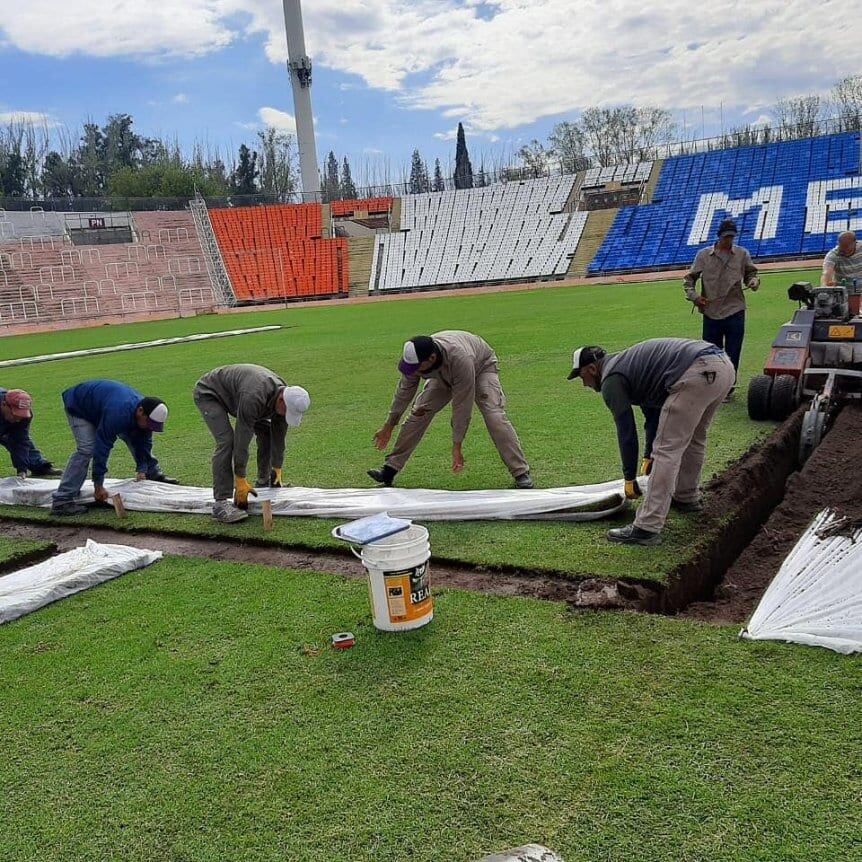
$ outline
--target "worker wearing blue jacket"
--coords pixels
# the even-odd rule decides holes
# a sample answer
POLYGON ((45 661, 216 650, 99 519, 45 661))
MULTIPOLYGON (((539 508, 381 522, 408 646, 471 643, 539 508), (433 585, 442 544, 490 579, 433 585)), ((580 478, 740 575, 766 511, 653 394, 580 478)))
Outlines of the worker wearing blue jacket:
POLYGON ((76 500, 85 480, 91 459, 95 499, 105 503, 109 498, 104 483, 109 456, 118 437, 127 445, 135 461, 137 481, 147 479, 175 484, 177 480, 167 479, 152 453, 152 432, 162 432, 169 412, 162 399, 145 396, 125 383, 109 380, 90 380, 69 388, 62 393, 66 415, 76 443, 76 451, 71 455, 58 488, 53 497, 52 514, 59 516, 80 514, 88 510, 76 500))
POLYGON ((30 429, 32 418, 32 398, 26 391, 18 389, 7 389, 0 387, 0 446, 6 448, 10 455, 13 466, 19 477, 25 478, 28 474, 39 477, 52 477, 59 476, 61 471, 55 469, 52 463, 46 460, 31 438, 30 429))

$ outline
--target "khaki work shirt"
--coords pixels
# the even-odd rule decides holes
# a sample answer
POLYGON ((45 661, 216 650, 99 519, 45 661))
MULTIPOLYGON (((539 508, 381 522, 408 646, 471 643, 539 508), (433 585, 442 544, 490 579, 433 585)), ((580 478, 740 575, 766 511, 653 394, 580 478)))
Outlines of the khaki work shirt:
POLYGON ((747 249, 741 246, 733 246, 730 252, 726 253, 713 246, 699 250, 690 269, 684 279, 684 288, 687 299, 693 302, 697 296, 696 287, 699 278, 701 282, 701 293, 710 302, 702 312, 711 319, 724 319, 747 308, 742 286, 758 273, 747 249))

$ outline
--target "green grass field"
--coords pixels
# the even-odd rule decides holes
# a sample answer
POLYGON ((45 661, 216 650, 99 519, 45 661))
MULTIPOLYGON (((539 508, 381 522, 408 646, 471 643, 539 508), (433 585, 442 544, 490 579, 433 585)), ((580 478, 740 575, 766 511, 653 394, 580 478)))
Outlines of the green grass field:
MULTIPOLYGON (((5 369, 4 385, 26 388, 36 397, 35 437, 48 456, 63 463, 72 445, 59 394, 67 386, 92 377, 114 377, 165 399, 172 411, 168 431, 155 447, 165 469, 187 483, 208 485, 211 439, 192 402, 191 391, 197 377, 214 366, 247 360, 266 365, 310 391, 314 404, 301 429, 289 435, 285 475, 296 485, 339 487, 371 486, 365 470, 382 462, 370 439, 385 418, 397 378, 395 367, 404 340, 418 333, 458 327, 480 333, 497 349, 512 420, 518 430, 538 484, 547 487, 604 481, 621 475, 613 421, 599 396, 565 380, 573 346, 596 342, 613 351, 645 338, 673 335, 699 337, 700 318, 691 314, 677 281, 639 284, 606 285, 274 311, 108 327, 3 339, 4 355, 8 358, 274 323, 290 327, 278 332, 5 369)), ((608 524, 521 523, 435 524, 430 528, 436 556, 486 565, 660 579, 702 537, 693 518, 672 517, 661 549, 643 550, 609 546, 604 537, 608 524)), ((766 274, 761 291, 751 297, 741 390, 735 403, 722 409, 711 437, 707 474, 721 470, 770 427, 749 422, 744 404, 747 378, 760 370, 777 328, 792 313, 785 289, 799 273, 766 274)), ((510 479, 488 438, 477 410, 464 448, 467 467, 459 477, 449 472, 451 440, 448 409, 438 419, 398 481, 403 486, 461 489, 509 486, 510 479)), ((331 522, 279 518, 271 540, 313 547, 332 547, 331 522)), ((208 518, 133 514, 130 526, 201 532, 221 532, 208 518)), ((134 470, 129 455, 120 444, 111 462, 111 475, 127 476, 134 470)), ((262 535, 259 518, 228 531, 239 536, 262 535)), ((110 515, 92 513, 85 522, 110 520, 110 515)))
POLYGON ((370 627, 365 585, 328 576, 180 558, 167 559, 0 628, 0 857, 6 862, 127 860, 131 862, 282 862, 470 862, 492 851, 530 841, 546 842, 570 862, 750 862, 802 862, 859 859, 862 660, 804 647, 740 642, 734 630, 634 614, 571 614, 561 605, 448 591, 436 597, 435 621, 416 633, 383 636, 370 627), (347 628, 357 633, 357 647, 341 654, 328 647, 329 634, 347 628))

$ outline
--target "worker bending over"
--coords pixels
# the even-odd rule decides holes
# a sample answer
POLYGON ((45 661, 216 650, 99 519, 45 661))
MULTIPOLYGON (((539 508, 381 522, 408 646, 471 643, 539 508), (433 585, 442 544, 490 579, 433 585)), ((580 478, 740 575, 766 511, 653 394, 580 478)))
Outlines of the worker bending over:
POLYGON ((25 390, 0 388, 0 445, 9 451, 13 466, 20 478, 24 478, 29 474, 36 477, 55 477, 61 475, 61 471, 54 468, 53 464, 45 459, 40 451, 35 445, 30 435, 30 429, 32 418, 32 398, 25 390))
POLYGON ((519 488, 533 488, 533 481, 519 439, 506 413, 506 400, 500 383, 497 358, 493 349, 481 338, 466 331, 445 331, 430 335, 417 336, 405 343, 398 369, 401 374, 387 420, 373 438, 377 450, 385 450, 405 410, 413 403, 412 410, 382 468, 369 470, 367 475, 381 484, 391 486, 423 437, 435 415, 452 401, 452 470, 458 474, 464 467, 462 444, 470 424, 474 402, 482 413, 489 435, 519 488), (421 379, 426 383, 417 399, 421 379))
POLYGON ((702 338, 727 352, 735 370, 738 370, 743 344, 745 328, 746 302, 743 289, 757 291, 760 285, 756 268, 747 249, 733 244, 738 231, 735 221, 725 220, 720 224, 716 244, 700 250, 684 280, 685 296, 703 316, 702 338), (696 285, 699 278, 701 282, 701 292, 697 294, 696 285))
POLYGON ((662 338, 642 342, 610 356, 600 346, 583 347, 574 351, 572 371, 567 379, 581 378, 584 386, 600 392, 615 420, 624 476, 626 497, 633 500, 642 495, 637 481, 638 437, 632 406, 640 406, 645 418, 645 455, 641 473, 649 476, 646 494, 631 526, 609 530, 609 541, 631 544, 658 545, 670 506, 686 513, 702 509, 699 484, 706 451, 707 431, 719 406, 733 386, 735 377, 733 365, 724 351, 707 342, 675 338, 662 338))
POLYGON ((838 236, 837 245, 826 254, 823 264, 821 284, 825 286, 834 286, 840 284, 851 286, 854 280, 862 286, 862 247, 858 244, 856 234, 851 231, 845 231, 838 236))
POLYGON ((57 490, 53 496, 52 514, 58 516, 76 515, 87 511, 87 507, 76 502, 92 459, 92 476, 96 501, 102 503, 109 499, 104 485, 109 456, 118 437, 124 442, 135 460, 137 481, 146 479, 177 485, 177 481, 165 476, 152 453, 153 432, 163 432, 169 409, 160 398, 142 396, 140 392, 121 382, 97 379, 81 383, 64 391, 62 397, 67 418, 76 443, 76 450, 70 457, 57 490))
POLYGON ((267 368, 252 364, 236 364, 216 368, 199 379, 194 390, 194 401, 215 440, 216 447, 212 459, 214 507, 212 516, 221 523, 234 523, 247 518, 248 497, 258 495, 246 478, 250 442, 255 436, 257 445, 257 487, 282 487, 285 440, 288 427, 299 427, 304 414, 310 408, 310 397, 306 390, 297 386, 288 386, 283 379, 267 368), (230 417, 236 418, 235 428, 231 426, 230 417))

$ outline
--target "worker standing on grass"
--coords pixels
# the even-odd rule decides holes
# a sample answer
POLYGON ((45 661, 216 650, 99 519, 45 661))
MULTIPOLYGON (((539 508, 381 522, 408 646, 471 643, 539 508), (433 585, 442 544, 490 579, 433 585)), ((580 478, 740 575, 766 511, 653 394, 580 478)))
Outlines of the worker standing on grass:
POLYGON ((0 443, 10 454, 13 466, 20 478, 24 478, 29 474, 36 477, 56 477, 61 475, 61 471, 54 468, 53 464, 45 459, 30 437, 30 429, 32 418, 32 398, 25 390, 0 388, 0 443))
POLYGON ((462 444, 470 424, 474 401, 482 414, 489 434, 518 488, 533 488, 533 481, 519 439, 506 413, 506 400, 500 383, 496 353, 482 338, 465 331, 445 331, 430 335, 417 336, 405 343, 398 369, 401 374, 387 420, 373 438, 377 450, 385 450, 397 425, 408 406, 413 403, 412 412, 402 427, 392 451, 387 455, 383 468, 368 470, 368 476, 386 486, 391 486, 423 437, 435 415, 452 401, 452 471, 458 474, 464 467, 462 444), (420 380, 427 381, 417 399, 420 380))
MULTIPOLYGON (((726 351, 736 371, 738 371, 744 338, 746 302, 743 290, 747 288, 756 292, 761 284, 747 248, 733 245, 738 232, 736 222, 724 219, 719 226, 717 243, 700 250, 684 280, 685 296, 703 316, 702 336, 704 340, 726 351), (696 285, 699 278, 701 282, 701 292, 697 294, 696 285)), ((728 398, 734 393, 731 387, 728 398)))
POLYGON ((849 286, 855 281, 862 286, 862 247, 858 244, 856 234, 851 231, 845 231, 838 236, 836 247, 830 250, 824 258, 821 281, 822 285, 829 286, 845 283, 849 286))
POLYGON ((169 409, 160 398, 142 396, 140 392, 121 382, 97 379, 81 383, 64 391, 62 397, 67 418, 76 443, 76 450, 70 457, 57 490, 53 496, 52 514, 56 516, 76 515, 87 511, 87 507, 76 502, 91 460, 95 499, 102 504, 109 499, 104 483, 109 456, 117 439, 122 439, 135 459, 137 481, 146 479, 176 485, 177 480, 166 477, 152 453, 152 433, 163 432, 169 409))
POLYGON ((660 542, 660 534, 671 506, 683 512, 699 511, 702 507, 698 486, 706 453, 707 431, 719 406, 734 384, 734 368, 726 353, 708 342, 674 338, 662 338, 642 342, 610 356, 601 347, 589 346, 575 350, 569 380, 580 377, 584 386, 599 392, 614 416, 622 461, 626 498, 632 500, 643 495, 637 482, 638 437, 632 406, 640 406, 645 418, 645 455, 640 474, 649 476, 646 494, 632 525, 610 530, 607 535, 609 541, 629 544, 654 545, 660 542))
POLYGON ((289 386, 271 370, 255 364, 237 364, 216 368, 199 379, 194 390, 194 401, 215 440, 216 446, 212 459, 214 507, 212 516, 221 523, 234 523, 247 518, 248 496, 258 496, 246 475, 250 441, 255 436, 257 443, 257 487, 282 487, 285 440, 288 427, 298 427, 311 402, 308 392, 299 386, 289 386), (235 429, 230 423, 231 415, 236 419, 235 429))

